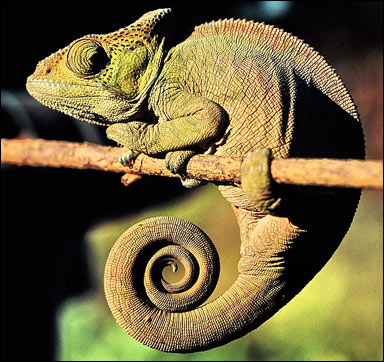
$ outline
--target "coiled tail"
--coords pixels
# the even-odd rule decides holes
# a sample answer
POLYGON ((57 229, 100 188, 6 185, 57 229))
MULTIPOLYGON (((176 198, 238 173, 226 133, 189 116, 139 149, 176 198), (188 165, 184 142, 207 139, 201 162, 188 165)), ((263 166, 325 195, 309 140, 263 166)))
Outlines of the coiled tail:
MULTIPOLYGON (((267 261, 268 257, 257 255, 242 243, 242 257, 239 263, 239 276, 232 286, 223 294, 211 302, 199 307, 209 296, 215 288, 219 273, 219 260, 214 245, 205 233, 195 225, 180 219, 169 217, 158 217, 145 220, 135 225, 122 234, 111 250, 106 266, 104 283, 107 302, 116 320, 128 334, 149 347, 168 352, 178 352, 182 353, 200 351, 221 345, 241 336, 253 329, 270 317, 281 305, 280 297, 276 299, 276 295, 281 295, 283 283, 281 281, 282 269, 277 261, 271 269, 267 261), (182 263, 185 270, 184 277, 175 284, 168 283, 162 276, 162 269, 169 264, 175 267, 175 259, 182 263)), ((244 222, 249 223, 245 214, 241 218, 244 222)), ((242 235, 242 239, 248 239, 248 235, 242 235)))

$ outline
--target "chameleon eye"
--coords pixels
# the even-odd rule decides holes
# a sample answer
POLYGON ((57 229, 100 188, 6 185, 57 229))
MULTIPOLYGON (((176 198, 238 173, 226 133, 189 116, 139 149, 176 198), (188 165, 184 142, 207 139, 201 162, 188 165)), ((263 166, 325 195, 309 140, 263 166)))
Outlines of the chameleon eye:
POLYGON ((80 39, 71 45, 67 55, 67 65, 69 69, 81 77, 85 77, 94 75, 100 72, 109 62, 109 57, 100 43, 94 40, 90 39, 80 39))

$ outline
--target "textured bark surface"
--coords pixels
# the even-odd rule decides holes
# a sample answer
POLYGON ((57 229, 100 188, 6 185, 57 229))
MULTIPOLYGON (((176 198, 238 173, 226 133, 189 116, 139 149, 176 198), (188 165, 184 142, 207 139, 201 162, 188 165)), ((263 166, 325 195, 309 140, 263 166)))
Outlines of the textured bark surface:
MULTIPOLYGON (((111 172, 153 175, 171 177, 179 177, 166 169, 163 159, 158 159, 141 154, 131 165, 125 166, 116 160, 122 148, 96 145, 95 144, 45 140, 39 139, 1 139, 1 164, 7 164, 52 167, 65 167, 83 169, 97 169, 111 172)), ((271 165, 272 177, 276 183, 303 185, 334 186, 375 189, 383 189, 383 161, 367 160, 304 159, 289 158, 272 160, 271 165)), ((212 181, 234 183, 241 183, 241 168, 242 158, 222 157, 211 155, 195 155, 187 165, 186 173, 188 177, 212 181)))
POLYGON ((290 183, 298 185, 335 186, 346 187, 376 189, 383 189, 383 162, 379 160, 346 160, 324 159, 302 159, 291 158, 287 159, 277 159, 272 162, 271 167, 271 172, 274 179, 277 183, 290 183))
MULTIPOLYGON (((34 166, 67 167, 81 169, 95 169, 113 172, 151 175, 171 177, 178 177, 167 169, 163 159, 159 159, 140 154, 134 162, 126 166, 121 164, 118 160, 122 148, 118 147, 103 146, 86 143, 81 143, 57 141, 50 141, 39 139, 16 139, 12 140, 2 139, 1 146, 2 160, 2 164, 9 164, 34 166)), ((188 166, 187 170, 188 176, 195 178, 199 178, 211 181, 216 181, 240 183, 241 179, 240 172, 242 158, 237 158, 223 157, 211 155, 196 155, 188 166)))

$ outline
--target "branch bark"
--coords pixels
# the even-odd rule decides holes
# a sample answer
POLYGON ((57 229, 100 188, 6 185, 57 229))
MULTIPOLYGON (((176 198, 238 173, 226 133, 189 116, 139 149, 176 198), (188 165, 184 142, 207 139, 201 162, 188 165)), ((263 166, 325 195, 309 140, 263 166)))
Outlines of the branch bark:
MULTIPOLYGON (((119 173, 140 174, 176 177, 165 166, 164 160, 155 158, 140 154, 130 166, 123 166, 117 161, 121 148, 83 143, 44 140, 40 139, 2 139, 1 143, 2 165, 12 164, 17 165, 60 167, 65 167, 81 169, 95 169, 119 173)), ((335 186, 374 189, 383 189, 383 165, 382 161, 322 159, 310 159, 288 158, 290 159, 272 159, 271 170, 273 179, 278 183, 302 185, 335 186)), ((241 184, 241 168, 242 158, 237 158, 209 155, 197 155, 192 157, 187 166, 186 173, 188 177, 211 181, 241 184)))

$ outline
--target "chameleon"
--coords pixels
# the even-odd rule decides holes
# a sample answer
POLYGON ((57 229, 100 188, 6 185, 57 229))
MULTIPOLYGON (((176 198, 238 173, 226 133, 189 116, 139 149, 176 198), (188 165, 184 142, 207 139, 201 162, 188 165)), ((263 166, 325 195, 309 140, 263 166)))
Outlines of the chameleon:
POLYGON ((29 93, 43 104, 83 121, 106 126, 106 136, 122 146, 120 160, 125 165, 142 153, 162 158, 172 172, 178 174, 183 185, 188 188, 200 187, 205 182, 186 177, 186 166, 190 158, 200 153, 243 158, 241 184, 218 183, 218 188, 231 205, 239 225, 241 243, 237 279, 228 289, 215 299, 206 303, 219 278, 220 262, 214 244, 202 230, 190 222, 172 217, 160 216, 142 221, 125 231, 111 249, 105 268, 104 286, 107 302, 115 319, 127 333, 145 345, 162 351, 186 353, 207 350, 240 338, 261 325, 299 293, 330 259, 350 227, 362 190, 337 187, 331 188, 277 184, 271 177, 271 159, 290 157, 360 159, 365 157, 364 137, 357 108, 349 92, 335 71, 319 53, 301 39, 274 26, 247 20, 222 19, 196 26, 188 38, 177 44, 172 43, 173 10, 166 8, 147 12, 131 25, 108 34, 92 34, 81 37, 38 63, 26 86, 29 93), (176 270, 183 265, 185 274, 176 282, 170 282, 161 274, 167 265, 176 270))

